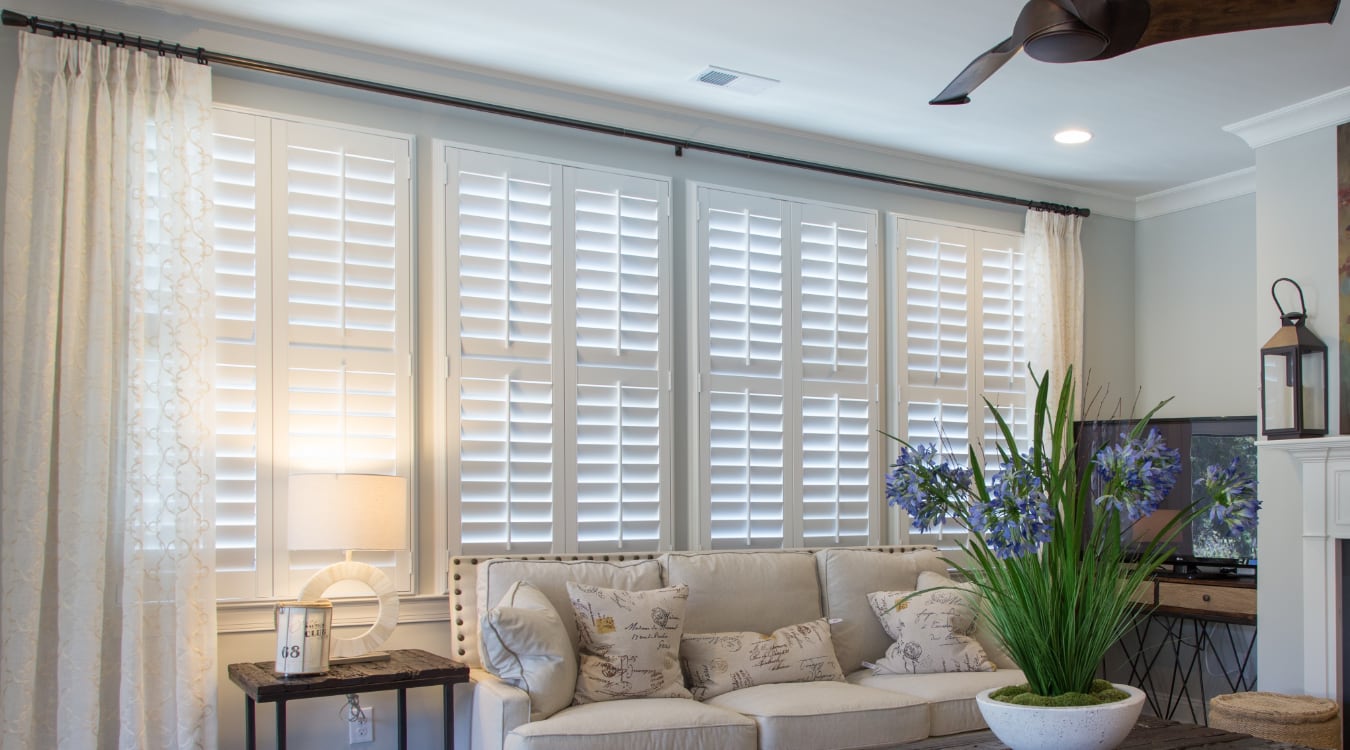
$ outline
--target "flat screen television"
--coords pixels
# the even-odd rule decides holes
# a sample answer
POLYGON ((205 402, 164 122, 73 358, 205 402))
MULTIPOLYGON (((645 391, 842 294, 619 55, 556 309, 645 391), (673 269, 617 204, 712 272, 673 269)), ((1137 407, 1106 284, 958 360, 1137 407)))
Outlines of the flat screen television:
MULTIPOLYGON (((1205 500, 1205 488, 1195 485, 1209 464, 1227 465, 1236 457, 1249 476, 1256 477, 1256 444, 1258 425, 1256 416, 1237 417, 1155 418, 1149 424, 1158 429, 1167 445, 1182 452, 1181 473, 1173 489, 1162 501, 1157 512, 1122 531, 1122 538, 1129 544, 1145 543, 1158 533, 1167 520, 1193 500, 1205 500)), ((1256 565, 1256 530, 1237 535, 1214 526, 1206 512, 1176 535, 1171 556, 1178 565, 1195 564, 1248 568, 1256 565)), ((1117 439, 1133 427, 1135 420, 1101 420, 1080 422, 1075 425, 1078 442, 1079 471, 1092 471, 1092 458, 1102 446, 1117 439)))

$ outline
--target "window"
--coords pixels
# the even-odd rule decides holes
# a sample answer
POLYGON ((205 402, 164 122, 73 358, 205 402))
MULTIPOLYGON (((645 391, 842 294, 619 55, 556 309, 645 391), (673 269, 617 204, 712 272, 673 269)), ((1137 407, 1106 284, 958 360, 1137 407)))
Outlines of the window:
MULTIPOLYGON (((1027 434, 1027 379, 1024 331, 1024 257, 1018 235, 936 224, 893 215, 892 251, 897 260, 898 315, 904 324, 897 327, 899 362, 899 435, 914 444, 934 442, 964 460, 972 443, 985 461, 997 462, 1000 435, 996 420, 983 401, 987 398, 1011 425, 1019 439, 1027 434)), ((910 542, 934 541, 911 533, 910 542)), ((954 525, 938 533, 957 531, 954 525)))
MULTIPOLYGON (((412 375, 410 169, 411 138, 278 118, 230 109, 217 109, 214 141, 217 311, 217 563, 219 598, 265 598, 292 595, 314 571, 341 558, 342 550, 290 553, 286 544, 286 492, 290 474, 312 472, 363 472, 412 476, 412 375)), ((402 591, 411 591, 411 554, 405 553, 358 553, 359 559, 382 568, 402 591)))
POLYGON ((776 547, 864 544, 875 540, 879 485, 876 456, 878 417, 877 333, 879 286, 876 214, 869 212, 699 186, 696 265, 698 324, 697 421, 700 430, 698 506, 703 546, 714 548, 776 547))
POLYGON ((671 410, 669 276, 669 181, 446 145, 442 155, 445 168, 446 346, 448 365, 446 412, 450 547, 466 553, 625 550, 652 550, 670 546, 671 410))

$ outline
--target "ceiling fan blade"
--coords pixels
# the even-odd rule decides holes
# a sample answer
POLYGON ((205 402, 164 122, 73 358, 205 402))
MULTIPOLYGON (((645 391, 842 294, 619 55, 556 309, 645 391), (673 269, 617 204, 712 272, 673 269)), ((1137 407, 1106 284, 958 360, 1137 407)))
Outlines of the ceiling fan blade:
POLYGON ((1147 27, 1133 49, 1193 37, 1258 29, 1333 22, 1340 0, 1296 0, 1292 1, 1262 0, 1150 0, 1151 12, 1147 27))
POLYGON ((1010 37, 975 59, 936 97, 928 103, 935 105, 949 105, 964 104, 970 101, 969 94, 998 70, 1021 49, 1021 40, 1015 37, 1010 37))

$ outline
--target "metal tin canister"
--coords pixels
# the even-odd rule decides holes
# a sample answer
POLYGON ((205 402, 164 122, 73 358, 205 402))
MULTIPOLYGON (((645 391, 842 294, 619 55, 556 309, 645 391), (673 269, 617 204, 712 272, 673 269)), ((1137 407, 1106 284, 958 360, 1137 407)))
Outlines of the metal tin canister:
POLYGON ((329 668, 332 603, 327 600, 279 602, 275 610, 277 634, 277 655, 275 671, 283 675, 301 675, 324 673, 329 668))

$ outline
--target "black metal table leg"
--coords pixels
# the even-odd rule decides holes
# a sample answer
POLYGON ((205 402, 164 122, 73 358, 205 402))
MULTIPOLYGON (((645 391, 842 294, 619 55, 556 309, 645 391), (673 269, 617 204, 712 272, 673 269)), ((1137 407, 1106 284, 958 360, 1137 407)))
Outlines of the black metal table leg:
POLYGON ((398 733, 398 741, 397 746, 399 750, 407 750, 407 723, 406 700, 406 690, 400 687, 397 691, 398 733))
POLYGON ((276 718, 277 750, 286 750, 286 713, 284 700, 277 701, 276 718))
POLYGON ((251 696, 245 695, 246 702, 245 709, 245 724, 246 750, 256 750, 255 704, 254 700, 251 696))
POLYGON ((445 684, 443 687, 443 728, 444 750, 452 750, 454 739, 454 724, 452 694, 452 684, 445 684))

